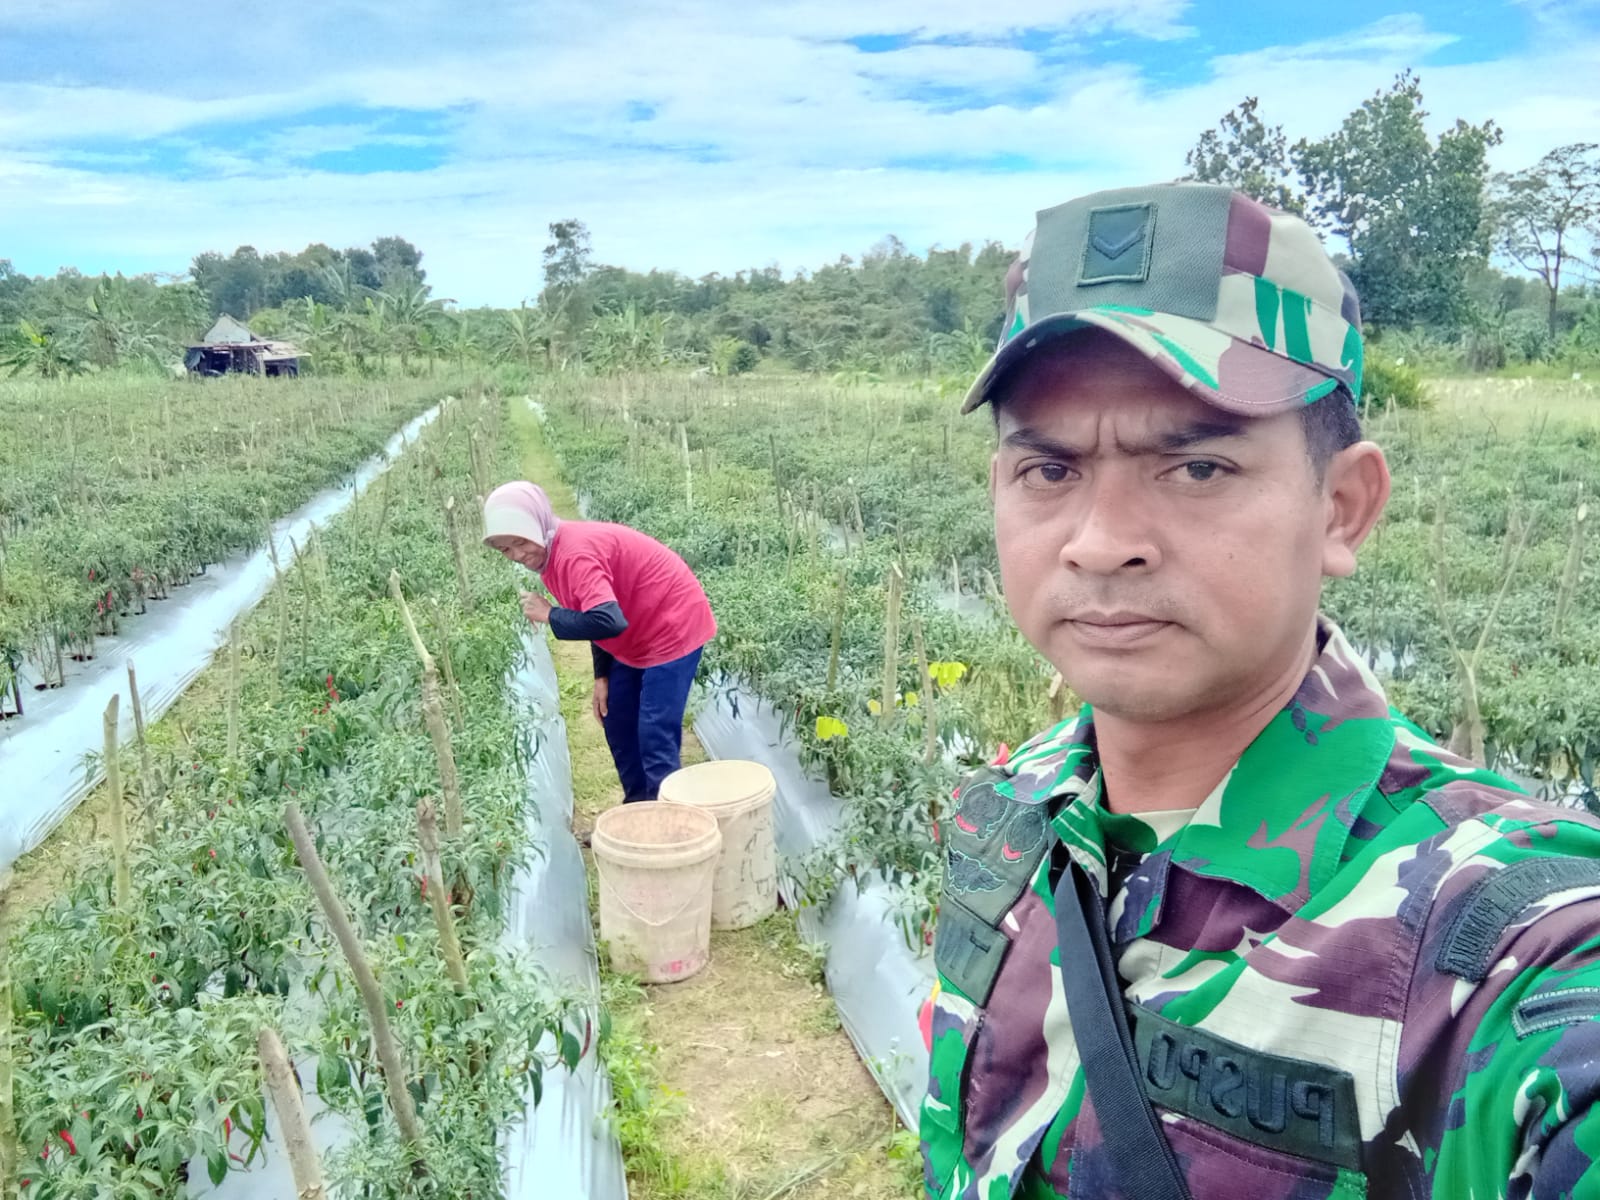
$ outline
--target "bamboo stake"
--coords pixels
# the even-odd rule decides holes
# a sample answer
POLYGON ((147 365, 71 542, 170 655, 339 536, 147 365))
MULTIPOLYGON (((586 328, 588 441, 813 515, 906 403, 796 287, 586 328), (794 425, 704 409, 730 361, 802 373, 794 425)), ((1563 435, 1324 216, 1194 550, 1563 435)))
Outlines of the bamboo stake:
POLYGON ((241 683, 239 649, 239 633, 238 620, 234 619, 229 628, 229 676, 227 718, 227 754, 230 765, 237 765, 240 734, 240 699, 241 683))
POLYGON ((115 906, 119 911, 127 912, 131 905, 131 874, 128 858, 128 841, 118 749, 118 725, 120 705, 120 695, 112 695, 103 716, 104 760, 110 817, 114 870, 115 906))
POLYGON ((827 677, 827 691, 831 694, 835 689, 837 682, 843 626, 846 610, 847 594, 847 572, 841 565, 832 624, 830 653, 827 677))
POLYGON ((299 1200, 325 1200, 327 1193, 316 1148, 302 1102, 300 1081, 290 1066, 285 1048, 276 1031, 264 1026, 258 1033, 258 1053, 270 1098, 281 1129, 285 1153, 290 1163, 295 1195, 299 1200))
POLYGON ((0 1180, 15 1179, 18 1162, 15 1116, 13 1104, 13 1010, 12 985, 9 956, 9 871, 0 875, 0 1180))
POLYGON ((900 631, 900 615, 903 577, 899 565, 891 564, 888 578, 885 617, 885 632, 883 670, 883 697, 881 701, 880 719, 884 725, 890 724, 894 716, 896 685, 898 674, 900 631))
POLYGON ((281 680, 282 652, 287 630, 287 597, 282 567, 277 551, 269 514, 266 524, 266 542, 274 573, 274 605, 277 621, 273 658, 275 677, 281 680))
POLYGON ((919 692, 923 712, 924 734, 924 751, 923 760, 926 765, 933 765, 939 758, 939 734, 935 690, 931 677, 921 617, 915 617, 912 624, 914 648, 918 664, 919 692))
POLYGON ((446 836, 455 837, 461 833, 463 825, 463 808, 449 730, 440 701, 437 666, 423 643, 401 589, 400 578, 397 571, 391 570, 390 591, 400 609, 405 626, 422 665, 422 713, 434 748, 445 799, 446 836))
POLYGON ((693 470, 689 450, 686 425, 680 425, 680 430, 685 479, 686 510, 693 511, 693 470))
POLYGON ((1588 505, 1582 501, 1582 483, 1578 485, 1579 503, 1575 511, 1567 556, 1559 588, 1552 626, 1552 638, 1559 639, 1580 577, 1584 544, 1585 523, 1588 517, 1588 505))
POLYGON ((392 465, 383 472, 379 511, 375 531, 375 536, 381 536, 386 522, 390 503, 390 481, 394 469, 392 465))
POLYGON ((451 550, 461 603, 464 611, 471 611, 471 599, 465 562, 455 519, 455 503, 454 496, 447 496, 444 502, 444 516, 447 535, 451 550))
POLYGON ((464 703, 454 670, 450 646, 449 627, 444 609, 435 601, 430 601, 430 608, 437 629, 441 647, 440 662, 442 666, 453 726, 458 732, 463 728, 464 718, 463 707, 464 703))
POLYGON ((438 825, 432 800, 425 798, 419 801, 417 811, 419 841, 432 911, 447 969, 458 992, 465 995, 469 988, 468 976, 443 880, 439 851, 438 825))
POLYGON ((411 1144, 413 1154, 420 1155, 421 1131, 406 1083, 407 1074, 389 1023, 387 1004, 342 902, 333 887, 297 805, 291 801, 284 809, 284 819, 303 869, 354 976, 369 1018, 374 1041, 389 1093, 391 1105, 403 1140, 411 1144))
POLYGON ((153 781, 141 699, 139 694, 134 662, 130 657, 126 664, 131 706, 134 719, 136 739, 140 760, 140 787, 142 802, 147 805, 152 801, 151 792, 153 781))

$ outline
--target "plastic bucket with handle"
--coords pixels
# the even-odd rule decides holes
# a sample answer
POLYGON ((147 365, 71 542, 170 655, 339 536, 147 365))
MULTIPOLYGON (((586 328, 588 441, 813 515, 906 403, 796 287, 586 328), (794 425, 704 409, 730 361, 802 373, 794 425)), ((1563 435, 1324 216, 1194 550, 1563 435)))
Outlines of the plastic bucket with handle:
POLYGON ((608 945, 612 967, 622 973, 637 973, 645 982, 674 982, 693 976, 709 962, 713 878, 722 841, 716 818, 700 808, 663 801, 624 804, 600 814, 590 838, 599 886, 600 932, 608 945))
POLYGON ((722 847, 716 868, 711 923, 715 929, 738 929, 754 924, 775 911, 777 898, 777 870, 772 808, 777 786, 770 770, 760 763, 740 760, 722 760, 700 763, 674 772, 661 783, 661 800, 696 807, 714 815, 721 830, 722 847))

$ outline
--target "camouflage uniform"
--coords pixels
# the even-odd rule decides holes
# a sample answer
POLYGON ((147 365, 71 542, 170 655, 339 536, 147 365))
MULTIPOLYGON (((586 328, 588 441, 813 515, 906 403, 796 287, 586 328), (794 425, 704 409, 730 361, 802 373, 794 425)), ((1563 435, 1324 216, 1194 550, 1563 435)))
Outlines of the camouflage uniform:
MULTIPOLYGON (((1091 876, 1103 897, 1144 1083, 1193 1196, 1256 1200, 1327 1197, 1600 1197, 1600 1118, 1592 1114, 1600 1073, 1600 821, 1528 799, 1512 784, 1441 749, 1389 705, 1380 685, 1336 628, 1320 623, 1319 655, 1290 704, 1270 721, 1185 825, 1173 832, 1104 808, 1091 710, 965 781, 940 829, 947 864, 936 938, 929 1088, 921 1120, 927 1194, 937 1200, 1112 1198, 1120 1193, 1085 1084, 1060 978, 1052 891, 1069 858, 1091 876)), ((1359 395, 1360 343, 1354 298, 1335 269, 1278 252, 1258 205, 1233 196, 1222 228, 1200 252, 1221 259, 1221 288, 1257 297, 1255 309, 1194 295, 1205 279, 1195 273, 1178 301, 1123 296, 1091 309, 1056 295, 1039 316, 1039 239, 1011 275, 1008 339, 1026 345, 1040 327, 1131 324, 1153 362, 1219 408, 1280 412, 1342 386, 1359 395), (1279 282, 1236 279, 1277 254, 1279 282)), ((1070 234, 1049 233, 1077 280, 1048 286, 1093 288, 1148 239, 1164 200, 1147 205, 1137 229, 1117 224, 1122 194, 1079 205, 1070 234)), ((1019 351, 1004 345, 968 399, 975 406, 1019 351)), ((1286 235, 1315 237, 1292 217, 1282 220, 1286 235)))
POLYGON ((1321 655, 1290 705, 1276 716, 1179 833, 1160 842, 1143 820, 1102 808, 1091 711, 1027 744, 1004 766, 969 778, 941 829, 948 865, 937 936, 930 1085, 921 1116, 928 1194, 939 1199, 1113 1197, 1057 974, 1052 888, 1067 853, 1110 895, 1110 930, 1148 1089, 1195 1198, 1600 1196, 1600 1117, 1590 1115, 1600 1076, 1600 826, 1591 816, 1530 801, 1510 783, 1442 750, 1389 706, 1379 684, 1336 629, 1324 625, 1321 655))

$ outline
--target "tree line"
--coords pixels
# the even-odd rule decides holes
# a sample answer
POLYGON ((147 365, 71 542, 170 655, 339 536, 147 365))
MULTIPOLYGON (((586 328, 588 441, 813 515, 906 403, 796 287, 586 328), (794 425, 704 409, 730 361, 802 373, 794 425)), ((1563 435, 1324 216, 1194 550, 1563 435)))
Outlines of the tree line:
MULTIPOLYGON (((256 334, 293 339, 308 353, 306 369, 325 373, 431 369, 435 363, 511 363, 533 372, 578 366, 605 372, 677 365, 733 374, 770 360, 794 369, 869 377, 881 374, 961 375, 976 369, 997 337, 1002 279, 1015 252, 995 242, 913 252, 891 235, 861 255, 786 275, 776 265, 693 278, 671 271, 636 271, 595 262, 583 221, 552 222, 536 289, 516 309, 462 309, 431 291, 417 246, 393 236, 342 251, 317 243, 297 253, 261 254, 252 246, 199 254, 181 279, 87 277, 69 268, 50 278, 28 278, 0 258, 0 368, 49 376, 144 362, 168 362, 220 312, 248 321, 256 334)), ((1227 184, 1275 206, 1300 213, 1321 230, 1361 293, 1367 331, 1396 358, 1444 369, 1490 369, 1527 362, 1576 367, 1600 361, 1600 287, 1596 286, 1600 217, 1600 146, 1585 142, 1555 148, 1529 169, 1505 175, 1488 172, 1487 153, 1503 136, 1494 122, 1456 124, 1430 137, 1420 79, 1406 71, 1321 138, 1293 140, 1248 96, 1197 138, 1183 178, 1227 184)))

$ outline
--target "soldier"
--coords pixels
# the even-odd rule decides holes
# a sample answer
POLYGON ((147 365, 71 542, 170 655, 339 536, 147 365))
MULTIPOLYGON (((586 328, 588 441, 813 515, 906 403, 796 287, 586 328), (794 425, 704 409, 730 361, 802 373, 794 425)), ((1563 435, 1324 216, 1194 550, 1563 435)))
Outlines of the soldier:
POLYGON ((1002 346, 971 389, 964 410, 990 405, 999 437, 990 477, 1004 593, 1017 626, 1087 703, 1079 715, 965 781, 939 832, 948 859, 936 938, 930 1081, 921 1124, 928 1195, 941 1200, 1194 1196, 1252 1200, 1323 1197, 1600 1197, 1600 1120, 1590 1114, 1600 1070, 1600 826, 1590 816, 1532 801, 1512 784, 1441 748, 1389 706, 1380 683, 1318 607, 1322 577, 1348 575, 1390 492, 1385 456, 1358 429, 1362 347, 1356 294, 1306 223, 1221 187, 1172 185, 1100 193, 1044 211, 1009 278, 1002 346))

